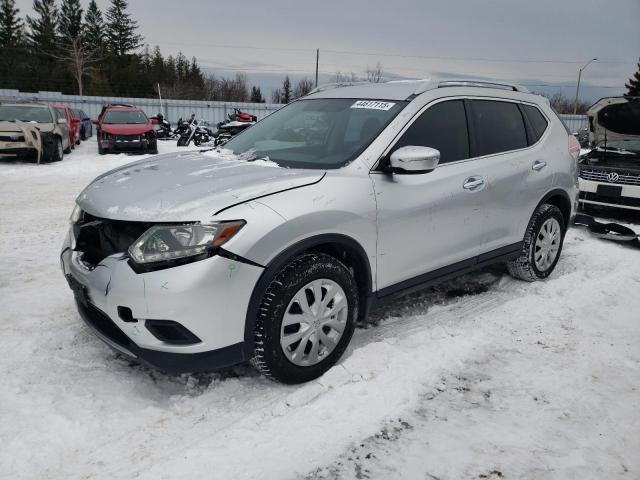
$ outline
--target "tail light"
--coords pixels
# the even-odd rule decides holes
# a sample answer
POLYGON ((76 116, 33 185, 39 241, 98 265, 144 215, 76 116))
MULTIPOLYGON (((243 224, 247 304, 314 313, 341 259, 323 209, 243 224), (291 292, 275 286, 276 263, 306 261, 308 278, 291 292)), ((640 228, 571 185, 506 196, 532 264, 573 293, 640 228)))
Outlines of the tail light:
POLYGON ((579 157, 581 148, 579 143, 575 136, 573 135, 569 135, 568 138, 568 152, 576 161, 578 157, 579 157))

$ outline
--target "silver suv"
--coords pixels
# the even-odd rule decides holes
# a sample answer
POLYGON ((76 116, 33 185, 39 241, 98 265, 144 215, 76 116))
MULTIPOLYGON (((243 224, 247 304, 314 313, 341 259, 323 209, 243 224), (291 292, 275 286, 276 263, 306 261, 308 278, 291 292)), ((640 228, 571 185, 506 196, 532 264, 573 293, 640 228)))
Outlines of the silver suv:
POLYGON ((163 155, 133 163, 99 176, 79 195, 61 255, 63 271, 75 295, 80 315, 102 340, 126 356, 169 372, 208 370, 251 360, 262 373, 282 382, 297 383, 315 379, 337 362, 347 347, 357 321, 364 319, 372 306, 424 286, 493 263, 504 262, 513 276, 528 281, 547 278, 558 262, 565 233, 577 207, 577 144, 544 99, 516 86, 475 82, 412 81, 377 84, 322 87, 267 117, 226 144, 225 149, 163 155))

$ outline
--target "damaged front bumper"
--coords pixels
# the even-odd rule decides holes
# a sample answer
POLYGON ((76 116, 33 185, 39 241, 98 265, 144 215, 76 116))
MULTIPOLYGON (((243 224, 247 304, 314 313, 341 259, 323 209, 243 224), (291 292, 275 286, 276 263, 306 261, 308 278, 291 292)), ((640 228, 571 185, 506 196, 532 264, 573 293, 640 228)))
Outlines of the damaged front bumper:
POLYGON ((82 262, 81 253, 73 250, 75 239, 71 228, 61 251, 61 268, 74 294, 79 313, 87 325, 108 345, 128 357, 170 373, 201 371, 224 367, 248 360, 252 354, 244 343, 246 313, 253 288, 263 271, 260 267, 217 256, 191 263, 153 272, 136 273, 129 264, 127 255, 122 253, 112 254, 93 267, 82 262))

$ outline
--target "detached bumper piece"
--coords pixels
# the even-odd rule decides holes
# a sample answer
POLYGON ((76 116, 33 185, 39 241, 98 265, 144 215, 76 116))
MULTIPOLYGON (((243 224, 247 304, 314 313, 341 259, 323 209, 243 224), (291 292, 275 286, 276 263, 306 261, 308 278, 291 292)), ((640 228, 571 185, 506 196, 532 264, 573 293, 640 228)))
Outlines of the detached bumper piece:
MULTIPOLYGON (((74 293, 78 310, 82 319, 102 341, 118 352, 131 359, 171 374, 206 371, 222 368, 241 363, 249 358, 242 342, 219 349, 210 351, 194 353, 178 353, 153 350, 140 347, 121 330, 110 317, 91 303, 85 287, 81 284, 71 275, 65 275, 70 287, 74 293)), ((199 338, 178 322, 163 320, 145 320, 145 327, 157 338, 166 343, 186 345, 200 342, 199 338)))

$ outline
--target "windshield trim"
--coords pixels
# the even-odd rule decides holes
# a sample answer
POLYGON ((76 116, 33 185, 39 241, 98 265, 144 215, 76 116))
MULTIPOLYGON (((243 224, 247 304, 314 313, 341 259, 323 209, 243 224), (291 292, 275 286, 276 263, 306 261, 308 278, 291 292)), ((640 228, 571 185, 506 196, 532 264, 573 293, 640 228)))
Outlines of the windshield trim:
MULTIPOLYGON (((366 142, 346 159, 340 162, 333 164, 311 162, 307 162, 280 160, 268 158, 282 168, 294 168, 314 170, 334 170, 342 168, 350 164, 362 154, 382 133, 398 116, 406 107, 411 101, 403 100, 380 98, 375 99, 366 99, 368 100, 384 102, 391 102, 400 106, 397 112, 389 117, 385 123, 383 123, 378 133, 367 142, 366 142)), ((273 113, 278 112, 295 104, 302 101, 316 101, 341 100, 358 101, 363 99, 359 97, 347 98, 310 98, 302 97, 290 103, 273 113)), ((234 137, 220 148, 226 148, 233 151, 228 145, 251 130, 246 129, 234 137)), ((246 152, 233 152, 237 155, 241 155, 246 152)), ((257 157, 249 161, 258 160, 263 157, 257 157)), ((268 116, 260 120, 256 125, 267 118, 268 116)))

